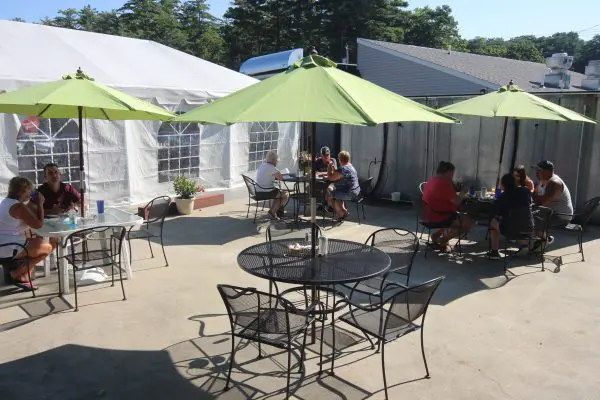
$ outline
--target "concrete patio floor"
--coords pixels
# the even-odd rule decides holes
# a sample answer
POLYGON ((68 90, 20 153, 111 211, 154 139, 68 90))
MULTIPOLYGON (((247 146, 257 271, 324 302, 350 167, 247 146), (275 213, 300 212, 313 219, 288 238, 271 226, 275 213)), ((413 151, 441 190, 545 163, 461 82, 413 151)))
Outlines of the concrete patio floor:
MULTIPOLYGON (((124 282, 128 300, 121 301, 120 287, 101 284, 80 289, 80 312, 72 312, 73 294, 66 296, 64 300, 50 293, 57 290, 55 272, 51 280, 39 279, 42 287, 36 300, 23 293, 0 296, 0 399, 278 399, 284 397, 286 355, 279 350, 263 346, 272 356, 256 361, 257 349, 253 344, 238 351, 232 377, 235 387, 223 393, 230 350, 229 322, 216 288, 218 282, 267 289, 267 282, 247 274, 236 265, 238 251, 264 240, 265 219, 253 224, 246 216, 246 201, 234 199, 221 206, 206 208, 190 216, 168 219, 165 226, 166 250, 171 267, 164 267, 159 247, 155 247, 156 258, 150 260, 146 242, 134 242, 134 280, 124 282)), ((441 275, 446 276, 429 309, 425 329, 425 345, 432 379, 422 379, 425 374, 419 347, 419 336, 416 332, 386 346, 386 363, 391 399, 600 399, 600 293, 599 289, 600 231, 594 228, 585 238, 586 262, 579 262, 574 237, 559 235, 550 250, 553 255, 564 257, 559 274, 518 261, 505 276, 501 262, 488 261, 483 255, 484 245, 465 247, 469 254, 457 260, 431 252, 426 260, 421 252, 415 259, 413 278, 417 281, 441 275)), ((318 346, 310 346, 304 374, 292 373, 291 399, 384 399, 380 356, 349 327, 341 323, 335 374, 318 376, 318 346)), ((327 231, 327 237, 364 241, 370 233, 381 227, 392 226, 415 230, 414 214, 409 208, 366 206, 367 220, 361 226, 351 221, 327 231)), ((483 242, 484 232, 481 228, 469 236, 483 242)))

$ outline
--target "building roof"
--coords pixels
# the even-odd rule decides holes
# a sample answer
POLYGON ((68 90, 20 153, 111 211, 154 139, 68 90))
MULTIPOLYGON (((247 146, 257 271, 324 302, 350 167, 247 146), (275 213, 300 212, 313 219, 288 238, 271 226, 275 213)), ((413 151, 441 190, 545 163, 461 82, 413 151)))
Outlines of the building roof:
MULTIPOLYGON (((197 96, 212 98, 226 95, 257 82, 255 79, 202 59, 152 41, 54 27, 42 25, 0 20, 0 90, 12 90, 25 85, 56 80, 80 67, 84 72, 103 84, 124 89, 128 88, 145 90, 154 97, 157 91, 176 91, 180 93, 192 93, 197 96)), ((139 93, 139 97, 146 97, 143 93, 139 93)))
MULTIPOLYGON (((507 84, 512 80, 524 90, 532 92, 557 91, 559 88, 549 87, 541 87, 541 82, 545 74, 551 70, 544 64, 483 55, 393 43, 364 39, 358 39, 358 43, 393 54, 402 58, 434 68, 468 80, 472 80, 494 89, 507 84)), ((581 82, 585 75, 571 71, 571 88, 563 91, 582 91, 581 82)))

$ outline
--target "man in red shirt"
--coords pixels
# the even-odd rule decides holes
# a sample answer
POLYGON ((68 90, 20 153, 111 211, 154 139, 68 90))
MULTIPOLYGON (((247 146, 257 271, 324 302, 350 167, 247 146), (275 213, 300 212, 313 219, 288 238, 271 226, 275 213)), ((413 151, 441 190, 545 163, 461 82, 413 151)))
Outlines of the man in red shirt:
POLYGON ((44 166, 45 181, 37 190, 43 195, 45 199, 43 207, 46 214, 61 214, 76 206, 80 206, 81 197, 79 193, 69 184, 61 182, 61 174, 57 165, 53 163, 50 163, 44 166))
POLYGON ((451 239, 469 231, 473 225, 473 220, 466 215, 459 213, 458 209, 463 197, 458 195, 454 187, 453 181, 455 170, 455 166, 449 162, 442 161, 438 166, 436 175, 429 179, 425 185, 423 193, 423 202, 422 219, 434 227, 439 228, 432 236, 433 246, 447 252, 449 251, 448 242, 451 239))

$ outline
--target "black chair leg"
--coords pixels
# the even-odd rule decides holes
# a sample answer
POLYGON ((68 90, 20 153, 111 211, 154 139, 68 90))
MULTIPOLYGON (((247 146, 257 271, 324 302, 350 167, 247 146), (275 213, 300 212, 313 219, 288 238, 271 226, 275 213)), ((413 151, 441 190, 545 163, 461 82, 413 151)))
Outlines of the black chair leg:
POLYGON ((306 340, 308 333, 308 325, 305 329, 301 351, 301 356, 299 368, 299 372, 302 372, 304 369, 304 362, 306 358, 306 340))
MULTIPOLYGON (((31 270, 28 265, 27 269, 28 273, 28 278, 29 284, 32 289, 32 297, 35 298, 36 296, 35 290, 33 290, 33 285, 31 275, 31 270)), ((35 272, 35 266, 34 268, 34 274, 35 272)))
POLYGON ((250 210, 251 204, 251 198, 249 196, 248 202, 247 215, 246 219, 247 217, 248 219, 250 210))
POLYGON ((115 273, 114 266, 114 262, 111 262, 111 286, 114 287, 114 279, 115 273))
POLYGON ((289 393, 291 369, 291 363, 292 347, 290 342, 288 345, 288 352, 287 350, 288 355, 287 374, 286 396, 286 398, 289 398, 289 393))
POLYGON ((130 265, 132 264, 132 251, 131 244, 130 233, 132 228, 133 230, 133 227, 131 227, 128 232, 127 235, 127 241, 129 253, 130 265))
MULTIPOLYGON (((332 349, 331 370, 331 375, 335 375, 334 369, 334 365, 336 349, 335 338, 335 322, 334 313, 332 312, 331 324, 332 332, 332 349)), ((335 304, 332 306, 335 307, 335 304)))
POLYGON ((356 205, 357 217, 359 225, 361 224, 360 214, 359 203, 360 202, 356 202, 356 205))
POLYGON ((74 266, 73 271, 73 281, 74 285, 75 301, 75 312, 79 311, 78 308, 78 301, 77 284, 76 273, 76 269, 74 266))
MULTIPOLYGON (((147 239, 151 255, 151 258, 154 258, 153 250, 151 244, 150 237, 147 238, 147 239)), ((148 234, 150 234, 149 232, 148 234)))
POLYGON ((319 374, 323 373, 322 372, 323 366, 323 347, 324 337, 325 323, 325 319, 323 315, 321 315, 321 338, 320 342, 319 361, 319 374))
POLYGON ((160 241, 162 250, 166 265, 164 266, 168 267, 169 265, 166 255, 165 248, 164 249, 163 232, 163 228, 161 227, 160 237, 160 241))
POLYGON ((579 249, 580 249, 581 256, 581 260, 582 262, 585 261, 583 246, 583 231, 581 231, 578 236, 579 249))
POLYGON ((227 391, 229 388, 230 379, 233 365, 234 361, 235 349, 235 338, 232 334, 231 340, 232 342, 232 346, 231 353, 229 367, 226 384, 223 391, 227 391))
POLYGON ((381 357, 382 367, 382 372, 384 385, 385 395, 385 399, 387 400, 388 398, 387 382, 386 378, 385 361, 385 350, 384 352, 385 347, 385 343, 382 343, 381 357))
POLYGON ((120 280, 122 291, 123 297, 123 301, 127 300, 125 292, 123 279, 121 262, 120 255, 119 258, 119 263, 118 267, 120 276, 120 280))
POLYGON ((258 210, 258 202, 256 202, 255 205, 255 213, 254 217, 253 222, 256 223, 257 214, 258 210))
POLYGON ((422 356, 423 358, 424 364, 426 371, 426 378, 429 378, 430 376, 424 348, 424 339, 423 332, 424 334, 424 330, 422 327, 420 334, 420 339, 422 356))

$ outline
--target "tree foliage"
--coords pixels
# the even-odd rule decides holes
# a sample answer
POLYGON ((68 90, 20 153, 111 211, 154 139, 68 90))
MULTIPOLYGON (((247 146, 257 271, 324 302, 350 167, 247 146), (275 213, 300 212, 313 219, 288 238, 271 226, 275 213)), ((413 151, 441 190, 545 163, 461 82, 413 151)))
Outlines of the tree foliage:
MULTIPOLYGON (((529 61, 540 62, 554 53, 565 52, 575 57, 574 69, 582 73, 589 60, 600 59, 600 34, 586 42, 575 32, 561 32, 545 37, 526 35, 510 39, 477 37, 469 40, 460 37, 458 24, 449 6, 426 7, 409 10, 405 0, 233 0, 222 21, 210 14, 206 0, 124 0, 123 6, 117 10, 99 11, 88 4, 80 9, 70 8, 58 11, 54 17, 41 19, 40 23, 61 27, 152 40, 208 60, 237 69, 242 62, 251 57, 294 48, 309 49, 314 46, 320 53, 338 61, 344 58, 348 47, 351 62, 356 61, 356 38, 364 38, 429 47, 440 48, 529 61)), ((12 20, 24 22, 20 17, 12 20)))

